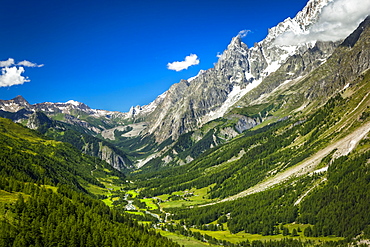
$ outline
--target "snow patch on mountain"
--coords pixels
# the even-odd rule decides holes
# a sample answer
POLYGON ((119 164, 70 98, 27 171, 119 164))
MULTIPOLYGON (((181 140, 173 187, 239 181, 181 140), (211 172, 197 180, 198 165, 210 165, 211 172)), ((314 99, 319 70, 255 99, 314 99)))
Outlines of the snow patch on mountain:
POLYGON ((75 106, 79 106, 81 103, 77 101, 74 100, 70 100, 65 103, 66 104, 70 104, 75 106))
POLYGON ((144 115, 149 114, 155 110, 158 106, 165 98, 168 92, 168 90, 160 95, 153 101, 147 105, 141 106, 139 106, 139 105, 135 107, 133 106, 131 107, 128 113, 128 116, 133 118, 139 115, 144 115))
POLYGON ((205 70, 200 70, 198 74, 195 76, 188 78, 187 81, 190 82, 197 78, 202 74, 207 71, 205 70))
POLYGON ((256 80, 249 84, 243 89, 242 90, 240 86, 234 86, 232 90, 229 94, 228 97, 224 103, 217 110, 209 112, 208 114, 203 117, 202 122, 205 123, 213 120, 223 116, 229 109, 232 106, 238 101, 247 93, 259 85, 262 81, 263 80, 256 80))

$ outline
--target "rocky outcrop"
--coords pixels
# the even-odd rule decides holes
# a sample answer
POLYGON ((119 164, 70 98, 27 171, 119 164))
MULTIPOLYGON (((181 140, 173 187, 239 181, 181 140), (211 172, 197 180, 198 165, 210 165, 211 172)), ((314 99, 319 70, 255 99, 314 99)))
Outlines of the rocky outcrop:
POLYGON ((40 112, 34 112, 29 118, 27 123, 27 127, 31 129, 38 129, 42 127, 46 130, 47 129, 53 126, 53 121, 47 117, 44 113, 40 112))
POLYGON ((340 42, 330 42, 332 41, 324 42, 319 41, 311 48, 307 49, 304 53, 300 54, 295 54, 288 58, 286 62, 281 65, 275 72, 270 74, 264 79, 263 83, 259 84, 255 89, 245 94, 236 105, 240 106, 246 106, 255 100, 256 100, 262 96, 270 93, 281 85, 288 82, 301 78, 310 73, 317 68, 326 61, 328 57, 332 54, 340 42))
POLYGON ((256 126, 261 123, 261 120, 258 118, 254 118, 243 116, 238 120, 238 121, 236 125, 235 124, 235 129, 240 133, 241 133, 246 130, 250 129, 256 126))
POLYGON ((86 154, 97 157, 105 161, 113 167, 118 170, 122 171, 127 170, 134 169, 134 168, 128 158, 123 154, 120 151, 104 142, 99 141, 101 142, 88 142, 83 146, 81 151, 86 154))
POLYGON ((100 143, 99 148, 99 152, 98 157, 110 164, 113 167, 118 170, 132 169, 135 168, 131 165, 126 163, 124 158, 116 153, 116 152, 107 146, 102 145, 102 143, 100 143))

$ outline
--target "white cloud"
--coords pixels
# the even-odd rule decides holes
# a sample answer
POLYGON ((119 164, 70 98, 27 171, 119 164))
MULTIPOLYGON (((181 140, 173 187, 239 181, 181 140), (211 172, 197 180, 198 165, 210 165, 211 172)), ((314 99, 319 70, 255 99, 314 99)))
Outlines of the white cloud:
POLYGON ((25 71, 23 67, 19 67, 12 66, 14 67, 6 67, 1 69, 2 74, 0 76, 0 87, 3 87, 16 85, 23 84, 24 82, 28 82, 31 81, 27 78, 21 75, 24 71, 25 71))
POLYGON ((23 84, 23 83, 31 81, 28 78, 22 75, 25 71, 24 67, 41 67, 45 65, 39 65, 25 60, 16 64, 14 59, 12 58, 7 59, 9 60, 4 61, 0 61, 1 74, 0 75, 0 87, 4 87, 23 84))
POLYGON ((363 21, 370 12, 370 0, 334 0, 322 9, 318 22, 316 23, 309 29, 307 33, 301 34, 295 34, 292 32, 288 32, 283 34, 276 39, 275 43, 279 45, 293 45, 320 40, 321 41, 337 41, 345 38, 355 30, 361 21, 363 21))
POLYGON ((196 54, 191 54, 188 56, 186 56, 184 61, 177 61, 170 63, 167 64, 167 68, 170 70, 180 71, 186 69, 191 66, 199 64, 200 61, 199 60, 196 54))
POLYGON ((246 37, 249 32, 251 32, 251 30, 241 30, 238 34, 239 37, 242 38, 246 37))
POLYGON ((4 61, 0 61, 0 67, 9 67, 13 65, 14 65, 14 59, 12 58, 7 59, 9 60, 4 61))
POLYGON ((39 65, 35 63, 33 63, 29 61, 24 60, 24 61, 19 62, 17 65, 25 66, 26 67, 40 67, 44 66, 43 64, 39 65))

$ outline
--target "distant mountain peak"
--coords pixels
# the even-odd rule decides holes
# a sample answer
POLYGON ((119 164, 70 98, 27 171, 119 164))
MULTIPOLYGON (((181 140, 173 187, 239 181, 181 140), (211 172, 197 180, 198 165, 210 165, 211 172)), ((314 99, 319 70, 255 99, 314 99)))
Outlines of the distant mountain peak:
POLYGON ((18 104, 21 105, 30 105, 29 103, 23 96, 19 95, 12 99, 13 102, 18 104))
POLYGON ((77 106, 78 106, 83 103, 74 100, 70 100, 65 103, 67 104, 71 104, 77 106))
POLYGON ((231 42, 229 46, 236 47, 240 47, 242 46, 242 42, 241 37, 242 36, 238 35, 234 37, 233 37, 231 42))
POLYGON ((277 38, 280 35, 286 32, 292 32, 295 34, 301 34, 306 32, 311 25, 315 23, 318 19, 322 9, 325 5, 334 0, 310 0, 302 10, 297 13, 297 15, 293 18, 288 17, 283 21, 279 23, 275 26, 269 29, 268 35, 266 37, 262 42, 266 43, 267 42, 271 42, 277 38))

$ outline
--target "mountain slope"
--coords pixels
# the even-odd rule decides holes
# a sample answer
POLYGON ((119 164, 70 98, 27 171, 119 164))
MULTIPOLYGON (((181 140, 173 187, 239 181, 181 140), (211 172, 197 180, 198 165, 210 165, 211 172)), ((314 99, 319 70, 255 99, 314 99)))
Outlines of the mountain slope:
POLYGON ((47 139, 42 135, 35 131, 30 130, 18 124, 15 124, 9 120, 0 118, 1 157, 1 175, 5 177, 13 177, 23 182, 41 183, 55 186, 59 184, 65 184, 71 186, 77 190, 86 191, 85 185, 91 184, 104 187, 96 177, 92 176, 91 171, 95 169, 102 171, 106 169, 124 179, 123 175, 113 169, 105 162, 92 157, 83 155, 69 144, 56 141, 51 139, 47 139))
POLYGON ((23 105, 18 102, 20 101, 26 102, 20 95, 14 99, 6 101, 2 101, 3 104, 3 109, 6 109, 10 111, 1 111, 0 116, 5 117, 17 122, 21 121, 28 127, 39 131, 44 134, 57 140, 70 143, 77 148, 87 154, 101 158, 110 164, 115 168, 122 171, 132 169, 132 162, 123 151, 106 141, 98 138, 95 132, 90 130, 93 129, 99 129, 95 127, 92 129, 89 123, 79 120, 71 115, 66 114, 65 116, 58 115, 57 120, 50 119, 50 118, 44 114, 47 113, 51 117, 53 117, 55 113, 46 111, 45 113, 39 111, 27 103, 24 108, 20 109, 23 105), (18 110, 15 112, 11 112, 14 110, 18 110))
POLYGON ((0 118, 0 226, 0 246, 99 246, 103 244, 109 246, 180 246, 158 235, 153 231, 139 225, 130 217, 108 207, 102 201, 94 199, 95 195, 89 191, 91 187, 105 188, 103 182, 109 177, 110 183, 124 184, 124 176, 105 162, 89 156, 83 155, 69 144, 47 139, 37 132, 28 129, 7 119, 0 118))

